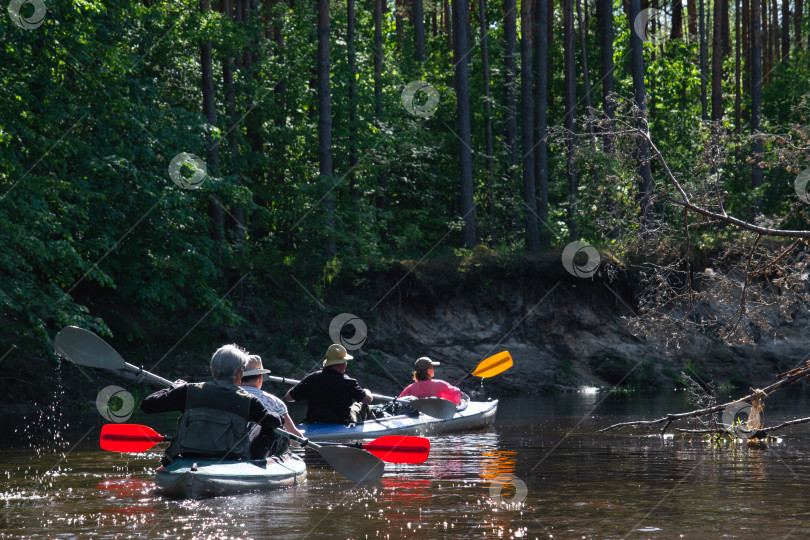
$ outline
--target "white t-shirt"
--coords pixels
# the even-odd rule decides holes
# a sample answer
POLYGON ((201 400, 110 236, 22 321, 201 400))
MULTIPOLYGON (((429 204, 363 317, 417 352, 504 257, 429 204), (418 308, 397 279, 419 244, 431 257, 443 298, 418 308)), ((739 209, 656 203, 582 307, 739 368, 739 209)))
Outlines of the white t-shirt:
POLYGON ((282 416, 288 412, 288 410, 285 404, 281 399, 254 386, 245 385, 240 387, 249 393, 259 398, 268 410, 282 416))

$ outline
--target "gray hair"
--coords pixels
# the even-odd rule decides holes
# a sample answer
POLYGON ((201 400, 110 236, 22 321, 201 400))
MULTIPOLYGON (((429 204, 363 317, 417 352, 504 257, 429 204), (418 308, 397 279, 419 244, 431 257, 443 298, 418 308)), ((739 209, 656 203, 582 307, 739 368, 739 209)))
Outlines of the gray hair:
POLYGON ((213 354, 210 365, 212 374, 214 380, 233 380, 236 376, 239 368, 243 368, 247 365, 249 357, 248 353, 236 344, 229 344, 221 347, 213 354))

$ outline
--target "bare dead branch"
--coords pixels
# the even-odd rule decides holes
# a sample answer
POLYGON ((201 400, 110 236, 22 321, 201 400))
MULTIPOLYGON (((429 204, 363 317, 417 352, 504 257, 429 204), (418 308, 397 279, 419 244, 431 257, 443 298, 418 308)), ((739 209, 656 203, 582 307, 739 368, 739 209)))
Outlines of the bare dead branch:
MULTIPOLYGON (((775 426, 749 430, 741 426, 735 426, 733 432, 746 438, 762 438, 774 432, 789 426, 810 422, 810 417, 806 417, 783 422, 775 426)), ((718 428, 696 429, 675 428, 677 432, 695 434, 719 434, 728 433, 728 430, 717 427, 718 428)))
POLYGON ((612 425, 597 431, 601 433, 623 427, 665 424, 661 432, 662 435, 673 422, 686 419, 711 415, 723 411, 730 406, 739 404, 743 402, 750 403, 756 399, 760 399, 778 390, 810 376, 810 360, 804 365, 777 376, 778 381, 763 389, 754 391, 750 394, 740 399, 723 404, 683 413, 668 414, 664 417, 654 420, 625 422, 612 425))

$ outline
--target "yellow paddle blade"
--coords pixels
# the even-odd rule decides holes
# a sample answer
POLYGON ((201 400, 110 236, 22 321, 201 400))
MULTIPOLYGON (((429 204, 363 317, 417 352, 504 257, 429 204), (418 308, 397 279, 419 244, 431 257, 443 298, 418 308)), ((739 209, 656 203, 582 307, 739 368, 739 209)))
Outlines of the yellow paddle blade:
POLYGON ((509 369, 514 364, 509 351, 502 351, 502 352, 487 358, 479 363, 478 365, 472 373, 473 376, 484 378, 495 376, 509 369))

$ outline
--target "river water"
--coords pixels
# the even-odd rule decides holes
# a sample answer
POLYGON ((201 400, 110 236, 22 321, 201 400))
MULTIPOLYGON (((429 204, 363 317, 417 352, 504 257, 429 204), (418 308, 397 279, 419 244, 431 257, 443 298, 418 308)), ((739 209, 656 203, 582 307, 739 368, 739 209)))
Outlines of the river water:
MULTIPOLYGON (((420 465, 388 465, 382 481, 369 485, 354 485, 330 470, 314 468, 302 485, 267 493, 184 501, 168 500, 156 493, 152 479, 160 454, 156 450, 141 454, 108 453, 98 449, 99 421, 92 413, 71 422, 71 428, 58 432, 45 416, 39 424, 21 428, 5 441, 0 472, 4 479, 0 500, 0 538, 145 537, 194 538, 460 538, 477 537, 532 538, 799 538, 810 536, 810 428, 801 425, 789 429, 767 447, 750 448, 741 443, 710 443, 700 437, 679 435, 663 439, 644 430, 622 430, 599 434, 598 429, 619 421, 658 418, 666 413, 690 410, 682 392, 651 395, 621 395, 597 393, 502 400, 495 425, 483 431, 432 437, 431 459, 420 465)), ((768 399, 765 415, 766 424, 806 415, 809 398, 802 392, 785 393, 768 399)), ((150 417, 134 416, 129 422, 149 423, 150 417)))

